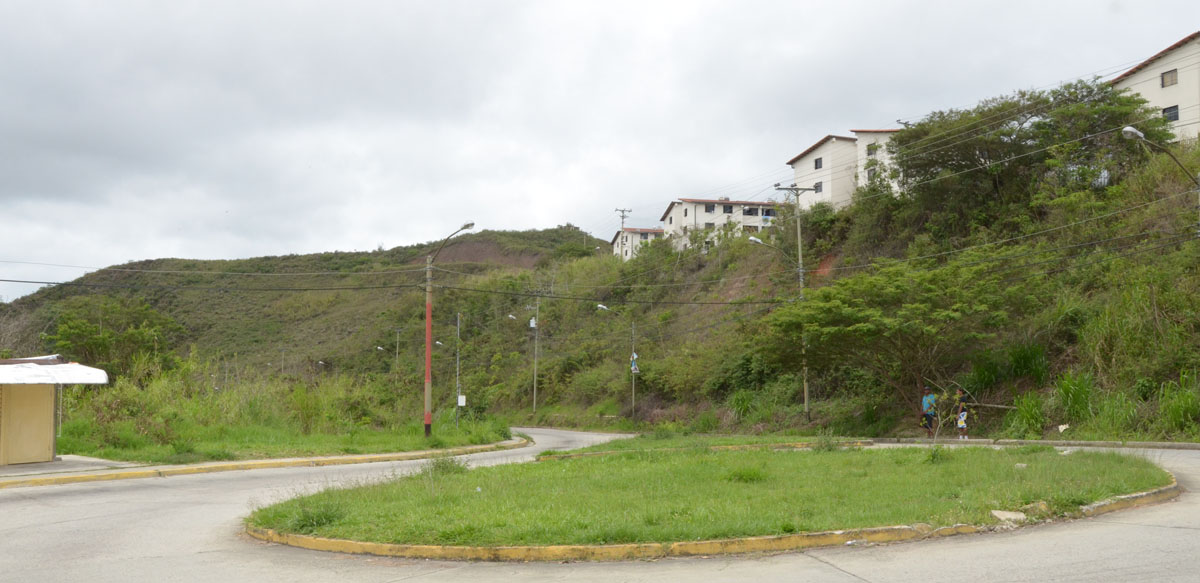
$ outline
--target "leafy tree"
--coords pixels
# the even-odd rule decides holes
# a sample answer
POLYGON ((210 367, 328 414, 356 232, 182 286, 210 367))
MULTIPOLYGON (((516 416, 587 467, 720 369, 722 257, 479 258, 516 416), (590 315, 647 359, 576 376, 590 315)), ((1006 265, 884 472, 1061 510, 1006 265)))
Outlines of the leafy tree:
POLYGON ((955 268, 922 269, 900 262, 881 267, 874 273, 849 276, 828 286, 808 291, 806 298, 781 308, 767 319, 771 332, 766 343, 768 352, 781 361, 797 367, 802 334, 807 336, 809 365, 826 371, 851 363, 870 371, 894 390, 895 396, 914 404, 926 379, 942 377, 964 365, 971 354, 1007 319, 1003 297, 997 285, 984 281, 980 268, 955 268))
POLYGON ((136 367, 144 367, 148 356, 160 365, 169 364, 172 357, 172 347, 183 331, 182 327, 171 318, 154 310, 144 300, 106 296, 74 296, 54 306, 54 332, 42 335, 45 346, 51 351, 90 365, 99 367, 114 375, 126 376, 136 367))

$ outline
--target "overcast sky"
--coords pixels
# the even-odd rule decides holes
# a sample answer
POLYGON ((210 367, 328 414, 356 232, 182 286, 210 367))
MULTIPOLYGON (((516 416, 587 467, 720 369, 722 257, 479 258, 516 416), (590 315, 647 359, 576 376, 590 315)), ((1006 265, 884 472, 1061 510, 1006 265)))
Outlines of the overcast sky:
MULTIPOLYGON (((790 177, 786 161, 829 133, 889 128, 939 109, 968 107, 985 98, 1095 75, 1111 77, 1200 28, 1200 2, 1183 1, 726 1, 345 1, 0 1, 0 279, 70 281, 89 270, 31 263, 99 267, 159 257, 222 259, 329 251, 362 251, 439 240, 472 219, 479 229, 522 230, 571 223, 601 238, 610 239, 621 222, 614 208, 633 209, 628 226, 655 227, 668 201, 682 196, 765 200, 773 183, 790 177)), ((0 298, 10 301, 40 286, 0 282, 0 298)))

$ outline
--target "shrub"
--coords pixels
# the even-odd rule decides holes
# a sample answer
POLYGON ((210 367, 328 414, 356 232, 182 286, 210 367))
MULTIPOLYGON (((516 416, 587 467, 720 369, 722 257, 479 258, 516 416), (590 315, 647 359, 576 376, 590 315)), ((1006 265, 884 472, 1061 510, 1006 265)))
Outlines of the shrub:
POLYGON ((1085 373, 1078 373, 1066 372, 1058 379, 1055 385, 1057 400, 1067 420, 1078 423, 1088 419, 1093 415, 1091 401, 1094 390, 1094 381, 1092 375, 1085 373))
POLYGON ((1006 423, 1007 433, 1014 438, 1037 439, 1041 438, 1043 430, 1046 424, 1046 420, 1043 408, 1043 401, 1039 393, 1030 392, 1016 398, 1014 402, 1016 409, 1010 411, 1006 417, 1006 423))

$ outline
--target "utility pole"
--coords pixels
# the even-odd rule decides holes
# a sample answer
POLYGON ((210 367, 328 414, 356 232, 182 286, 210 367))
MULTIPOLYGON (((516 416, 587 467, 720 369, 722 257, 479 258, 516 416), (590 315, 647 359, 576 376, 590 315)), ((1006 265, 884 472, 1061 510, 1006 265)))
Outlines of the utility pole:
POLYGON ((636 365, 636 325, 632 318, 632 309, 630 310, 631 316, 631 419, 636 421, 636 380, 638 372, 636 365))
POLYGON ((540 313, 540 296, 535 298, 535 317, 531 320, 530 325, 535 331, 534 362, 532 388, 533 388, 533 412, 536 416, 537 390, 538 365, 539 319, 540 313))
MULTIPOLYGON (((805 283, 803 261, 803 247, 800 194, 805 191, 814 191, 814 188, 799 187, 794 183, 787 187, 783 187, 777 182, 774 190, 792 193, 795 198, 796 209, 795 214, 797 241, 797 273, 800 299, 804 301, 804 289, 805 283)), ((803 403, 804 412, 807 420, 812 421, 809 406, 808 368, 806 351, 807 345, 806 331, 802 331, 801 340, 803 403)))
POLYGON ((460 379, 460 357, 461 335, 461 313, 456 313, 456 391, 455 414, 455 419, 456 429, 459 425, 459 411, 461 407, 462 395, 460 379))
POLYGON ((632 209, 621 209, 619 208, 614 211, 619 213, 621 218, 621 228, 620 239, 621 243, 620 252, 621 250, 620 257, 624 260, 628 251, 628 246, 627 235, 625 232, 625 220, 632 209))

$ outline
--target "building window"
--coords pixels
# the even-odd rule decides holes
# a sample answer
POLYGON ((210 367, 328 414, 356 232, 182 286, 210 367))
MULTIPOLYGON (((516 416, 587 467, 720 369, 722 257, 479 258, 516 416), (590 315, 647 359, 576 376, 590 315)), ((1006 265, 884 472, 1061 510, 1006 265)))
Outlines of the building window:
POLYGON ((683 216, 686 217, 688 216, 688 210, 689 209, 685 208, 683 210, 683 216))
POLYGON ((874 168, 869 168, 867 171, 867 175, 868 181, 874 181, 876 177, 878 171, 874 168))
POLYGON ((775 216, 775 209, 763 209, 763 216, 766 217, 771 217, 775 216))
POLYGON ((1177 69, 1172 69, 1161 74, 1161 87, 1166 87, 1174 85, 1178 83, 1177 73, 1177 69))
POLYGON ((668 224, 673 224, 673 217, 668 217, 668 224))
POLYGON ((711 222, 706 222, 704 225, 705 229, 711 229, 715 228, 715 224, 711 222))
POLYGON ((640 234, 640 238, 644 241, 649 239, 649 234, 644 232, 640 234))
POLYGON ((733 205, 723 205, 723 212, 726 214, 732 214, 733 212, 733 205))
POLYGON ((821 169, 823 166, 823 162, 822 158, 816 158, 814 161, 814 169, 821 169))
POLYGON ((627 257, 629 256, 629 251, 627 248, 624 252, 624 256, 627 257))
POLYGON ((879 144, 868 144, 866 148, 866 153, 868 157, 875 157, 879 149, 879 144))
POLYGON ((706 204, 705 207, 705 212, 708 213, 715 213, 715 209, 716 205, 714 204, 706 204))
POLYGON ((823 186, 822 182, 816 182, 813 186, 813 192, 816 193, 821 193, 823 190, 823 186))
POLYGON ((1168 121, 1178 121, 1179 117, 1179 109, 1177 105, 1162 109, 1162 113, 1164 118, 1168 121))
POLYGON ((744 207, 742 212, 743 216, 759 216, 759 207, 744 207))

